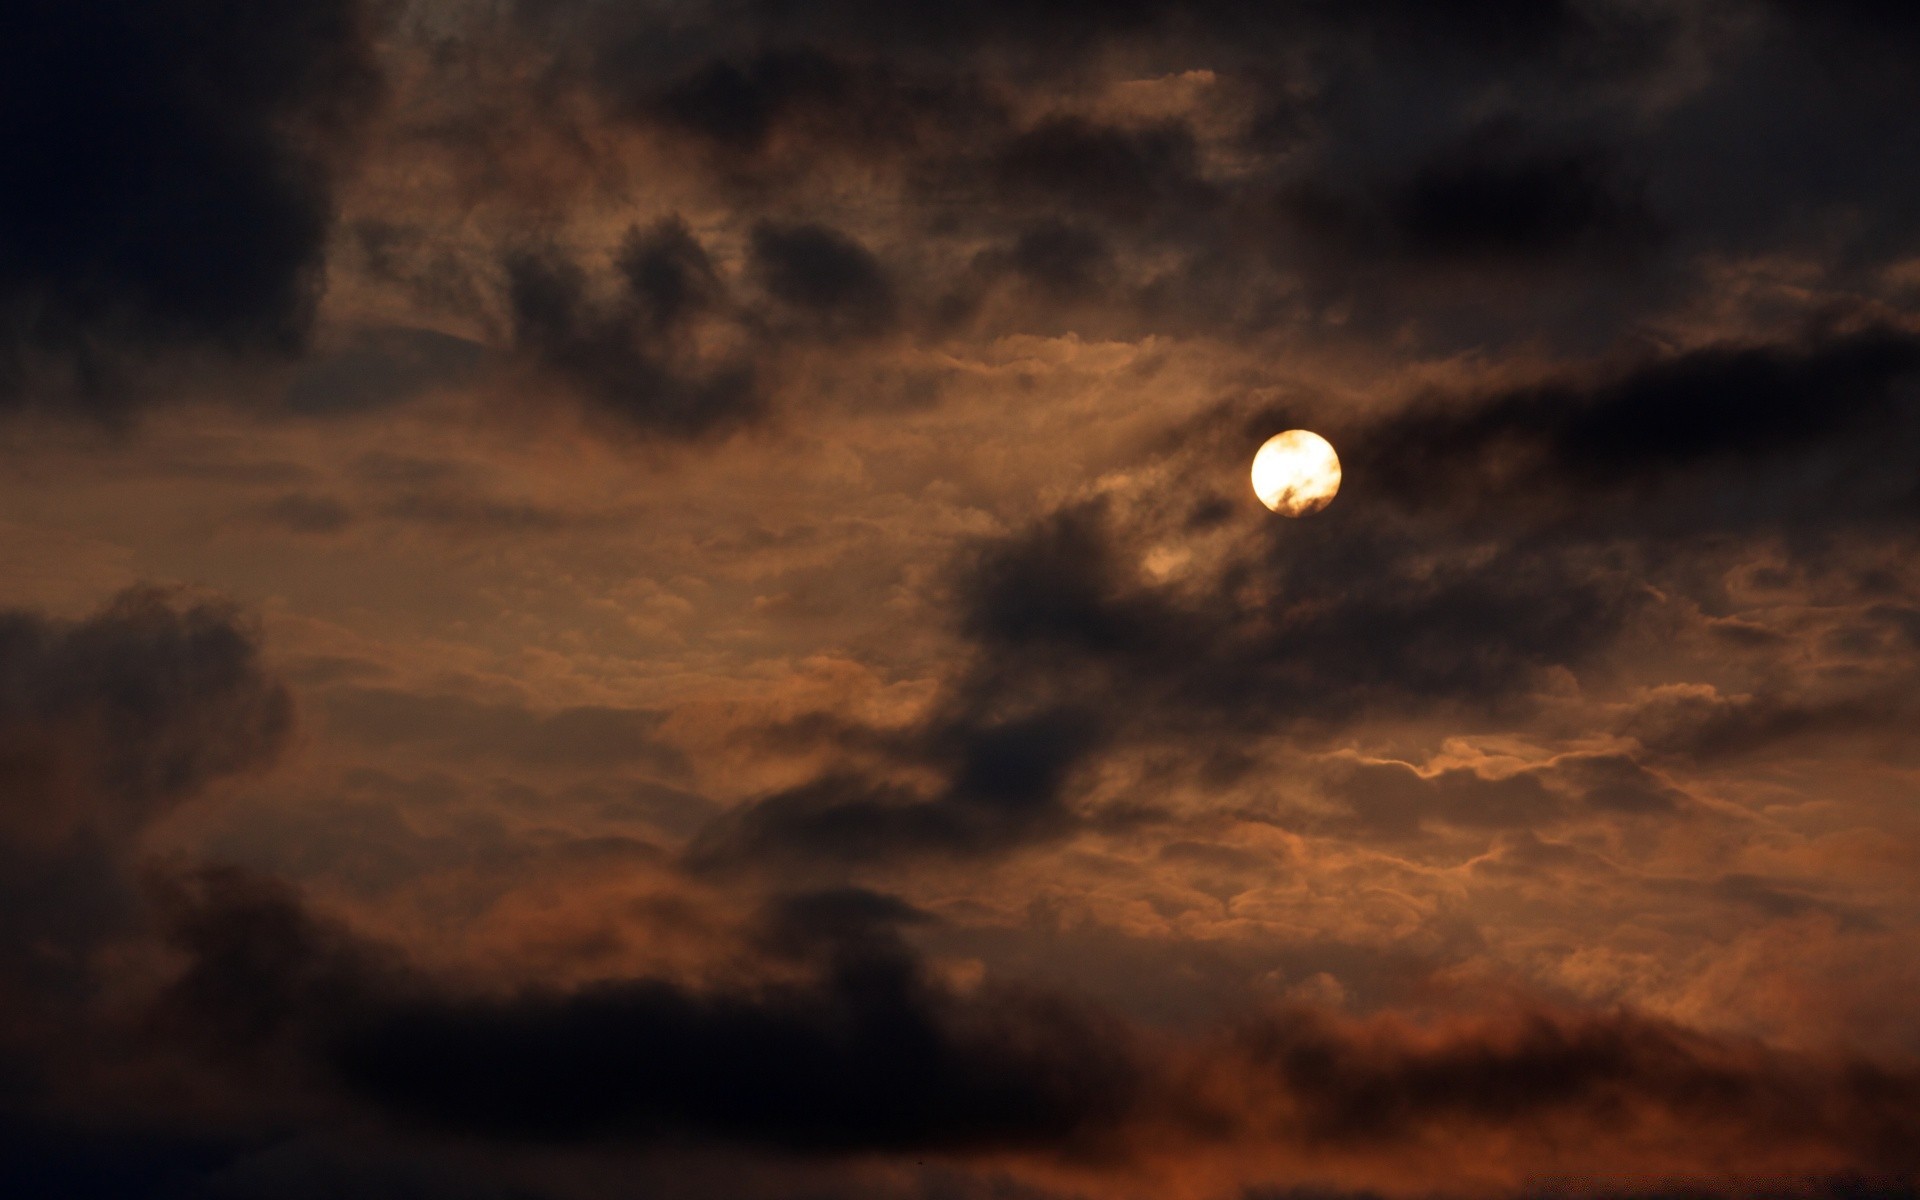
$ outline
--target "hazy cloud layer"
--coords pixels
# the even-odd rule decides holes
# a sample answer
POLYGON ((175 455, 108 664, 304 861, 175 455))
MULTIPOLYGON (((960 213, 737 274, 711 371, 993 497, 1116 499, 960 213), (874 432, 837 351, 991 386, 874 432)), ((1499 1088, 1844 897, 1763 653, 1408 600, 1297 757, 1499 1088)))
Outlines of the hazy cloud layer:
POLYGON ((1920 126, 1910 96, 1920 23, 1894 3, 1576 0, 813 3, 115 3, 82 12, 30 1, 0 17, 0 1191, 9 1195, 967 1200, 1617 1196, 1909 1197, 1920 1182, 1913 729, 1920 718, 1920 126), (1323 432, 1344 462, 1339 497, 1298 521, 1260 508, 1245 473, 1262 440, 1294 426, 1323 432))

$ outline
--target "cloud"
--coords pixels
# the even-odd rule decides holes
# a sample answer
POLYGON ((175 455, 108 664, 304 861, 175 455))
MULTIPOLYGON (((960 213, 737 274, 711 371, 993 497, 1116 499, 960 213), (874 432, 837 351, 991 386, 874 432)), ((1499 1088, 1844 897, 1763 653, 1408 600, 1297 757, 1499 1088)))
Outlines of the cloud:
POLYGON ((926 917, 884 895, 847 890, 778 898, 758 919, 784 973, 702 988, 656 977, 478 992, 432 977, 311 913, 284 887, 217 870, 186 879, 174 893, 170 928, 188 963, 161 1000, 171 1028, 191 1031, 238 1068, 275 1044, 325 1071, 344 1099, 405 1125, 520 1144, 716 1144, 800 1155, 939 1154, 954 1162, 1017 1151, 1094 1172, 1202 1169, 1212 1177, 1338 1179, 1408 1195, 1441 1170, 1487 1194, 1513 1195, 1531 1179, 1585 1178, 1580 1191, 1657 1175, 1726 1193, 1786 1179, 1815 1183, 1837 1169, 1896 1179, 1916 1171, 1912 1106, 1920 1081, 1897 1069, 1841 1058, 1793 1055, 1735 1039, 1709 1037, 1628 1012, 1575 1014, 1520 1001, 1481 1017, 1355 1018, 1296 1008, 1249 1018, 1224 1035, 1188 1040, 1149 1038, 1087 1005, 990 983, 959 991, 933 978, 901 933, 926 917))
POLYGON ((1573 663, 1614 636, 1636 606, 1633 588, 1600 557, 1539 553, 1526 544, 1492 545, 1475 555, 1434 563, 1421 543, 1352 510, 1280 534, 1257 530, 1214 570, 1218 586, 1174 588, 1154 583, 1139 568, 1152 528, 1136 528, 1095 503, 1064 507, 1006 538, 983 544, 962 584, 964 627, 986 652, 981 668, 1008 687, 1063 685, 1101 695, 1157 720, 1269 726, 1274 722, 1340 721, 1359 711, 1409 710, 1439 705, 1496 706, 1523 693, 1549 665, 1573 663))
POLYGON ((1097 214, 1120 223, 1136 223, 1155 218, 1204 219, 1215 197, 1201 177, 1196 141, 1184 123, 1168 122, 1137 130, 1103 126, 1081 118, 1055 118, 1017 134, 995 153, 995 181, 1014 199, 1058 207, 1068 213, 1097 214))
POLYGON ((76 1014, 95 992, 98 951, 138 928, 140 905, 133 864, 139 836, 151 823, 223 778, 264 767, 282 751, 293 728, 289 691, 263 664, 255 632, 224 603, 185 601, 154 589, 135 589, 82 620, 62 620, 19 610, 0 613, 0 977, 0 1077, 16 1075, 24 1097, 40 1091, 46 1066, 65 1046, 76 1014))
POLYGON ((1091 230, 1065 222, 1048 221, 1025 228, 1000 260, 1052 299, 1084 299, 1092 297, 1114 269, 1112 250, 1105 239, 1091 230))
POLYGON ((1375 184, 1359 197, 1323 191, 1311 181, 1290 201, 1289 209, 1310 231, 1346 239, 1354 256, 1402 257, 1413 263, 1499 267, 1554 265, 1576 258, 1588 269, 1618 270, 1647 253, 1658 234, 1658 220, 1617 179, 1606 154, 1571 148, 1536 149, 1505 145, 1495 132, 1482 132, 1444 148, 1396 180, 1375 184))
POLYGON ((353 330, 337 349, 310 357, 295 374, 286 392, 287 409, 306 416, 364 412, 400 404, 431 390, 472 382, 484 358, 484 349, 474 341, 427 329, 400 327, 369 327, 353 330))
POLYGON ((160 920, 170 941, 188 955, 186 965, 157 1000, 154 1017, 157 1026, 221 1056, 254 1056, 283 1038, 296 1020, 339 1019, 359 1008, 373 992, 404 986, 406 965, 336 924, 314 918, 306 910, 296 888, 231 867, 205 867, 184 876, 159 876, 155 882, 160 920))
POLYGON ((201 790, 212 780, 270 762, 289 738, 293 717, 289 692, 265 669, 257 641, 231 608, 213 602, 179 603, 161 591, 136 588, 85 620, 63 622, 20 610, 0 614, 0 759, 5 767, 8 827, 29 829, 91 824, 118 833, 137 826, 201 790))
POLYGON ((932 982, 892 929, 912 911, 870 892, 794 897, 768 912, 768 933, 818 968, 808 981, 702 991, 665 979, 614 980, 570 990, 533 987, 507 996, 464 995, 410 971, 336 925, 311 917, 288 888, 228 870, 210 870, 181 881, 170 897, 172 937, 190 962, 160 1001, 165 1021, 228 1054, 278 1039, 318 1058, 350 1097, 401 1120, 452 1131, 531 1141, 714 1139, 816 1154, 910 1149, 964 1151, 1060 1143, 1109 1125, 1130 1103, 1135 1079, 1125 1036, 1111 1021, 1057 1000, 1015 993, 957 997, 932 982))
MULTIPOLYGON (((1627 753, 1569 753, 1520 768, 1456 766, 1422 769, 1408 763, 1336 756, 1325 765, 1321 792, 1339 807, 1335 813, 1301 811, 1288 817, 1291 824, 1373 845, 1430 835, 1438 830, 1495 832, 1497 845, 1512 831, 1537 832, 1599 820, 1616 833, 1624 832, 1635 819, 1671 819, 1693 810, 1690 796, 1627 753)), ((1522 845, 1538 850, 1540 843, 1504 841, 1510 852, 1522 845)))
POLYGON ((1347 453, 1355 476, 1411 505, 1430 505, 1436 497, 1468 510, 1558 514, 1576 525, 1632 522, 1640 537, 1659 532, 1812 528, 1896 520, 1920 499, 1888 448, 1916 444, 1920 434, 1907 404, 1920 368, 1920 339, 1900 327, 1870 326, 1782 341, 1709 345, 1673 353, 1620 371, 1416 404, 1363 431, 1347 453))
POLYGON ((199 0, 165 10, 119 0, 84 14, 53 3, 15 5, 0 32, 0 157, 12 182, 0 198, 0 407, 39 406, 104 418, 122 415, 150 390, 134 371, 146 358, 169 351, 282 356, 300 348, 310 323, 333 213, 331 174, 340 147, 377 90, 370 15, 354 0, 199 0))
POLYGON ((899 735, 877 739, 883 756, 897 770, 932 772, 938 781, 931 787, 894 782, 885 775, 842 766, 802 784, 750 801, 704 828, 689 848, 689 862, 698 869, 722 869, 747 864, 884 863, 921 858, 969 858, 999 854, 1027 843, 1062 836, 1079 823, 1068 801, 1072 776, 1103 744, 1106 734, 1094 713, 1059 706, 1008 717, 956 710, 899 735))
MULTIPOLYGON (((1869 325, 1758 345, 1712 345, 1538 384, 1431 395, 1356 427, 1341 439, 1355 493, 1309 523, 1206 518, 1208 492, 1185 494, 1245 413, 1231 406, 1170 434, 1144 492, 1066 503, 1014 530, 974 542, 952 568, 952 622, 964 641, 936 706, 913 728, 837 737, 828 766, 810 780, 749 801, 694 839, 693 863, 883 863, 893 857, 998 855, 1083 829, 1088 782, 1116 748, 1175 747, 1191 761, 1225 763, 1252 738, 1330 739, 1370 722, 1451 719, 1520 723, 1568 679, 1605 678, 1627 646, 1684 616, 1654 586, 1711 604, 1712 572, 1690 538, 1886 526, 1913 504, 1913 484, 1884 449, 1912 436, 1904 402, 1920 353, 1902 330, 1869 325), (1155 546, 1189 545, 1187 565, 1164 579, 1146 568, 1155 546)), ((1398 763, 1359 768, 1334 790, 1354 829, 1393 839, 1447 829, 1540 829, 1576 820, 1628 821, 1680 813, 1685 795, 1628 753, 1586 753, 1518 773, 1419 772, 1398 763)), ((1795 695, 1776 686, 1762 697, 1640 705, 1616 727, 1666 765, 1706 762, 1821 729, 1861 731, 1874 714, 1901 714, 1899 674, 1795 695)), ((1289 818, 1329 832, 1339 823, 1301 812, 1289 818)))
POLYGON ((740 57, 715 57, 665 81, 647 95, 633 95, 634 79, 648 77, 645 68, 634 70, 639 48, 630 43, 605 49, 596 70, 604 86, 624 100, 623 110, 694 135, 727 156, 725 165, 737 171, 759 165, 810 172, 832 165, 834 152, 881 160, 920 152, 931 143, 953 143, 997 122, 999 109, 989 97, 951 72, 903 69, 905 64, 847 58, 805 43, 740 57))
POLYGON ((297 533, 321 535, 339 533, 353 522, 353 513, 345 504, 334 498, 302 492, 296 492, 283 495, 263 506, 259 513, 262 519, 297 533))
POLYGON ((1712 688, 1676 687, 1657 690, 1627 718, 1622 730, 1642 742, 1653 755, 1700 763, 1734 760, 1763 753, 1790 752, 1850 740, 1896 740, 1913 719, 1912 682, 1909 673, 1883 683, 1876 681, 1836 694, 1799 694, 1783 686, 1752 693, 1722 694, 1712 688))
MULTIPOLYGON (((1198 519, 1209 493, 1182 494, 1207 472, 1242 410, 1230 408, 1171 434, 1144 492, 1067 503, 1005 534, 980 539, 955 563, 950 596, 962 647, 933 711, 913 728, 840 741, 831 764, 812 780, 751 801, 695 839, 694 862, 883 862, 893 855, 988 855, 1063 837, 1082 827, 1087 781, 1115 747, 1165 746, 1206 763, 1253 738, 1325 739, 1379 721, 1524 721, 1550 690, 1587 675, 1601 681, 1634 640, 1684 617, 1656 587, 1712 605, 1712 572, 1690 538, 1888 527, 1913 505, 1914 485, 1886 449, 1913 436, 1905 401, 1920 354, 1903 330, 1868 325, 1757 345, 1712 345, 1530 386, 1500 385, 1426 397, 1354 428, 1342 441, 1355 494, 1308 523, 1198 519), (1155 546, 1188 545, 1186 565, 1163 579, 1146 568, 1155 546), (1013 752, 1027 728, 1045 754, 1013 752)), ((1352 822, 1375 837, 1414 837, 1433 823, 1455 829, 1543 828, 1575 819, 1624 821, 1677 814, 1685 795, 1630 755, 1590 753, 1519 773, 1419 772, 1397 763, 1360 768, 1335 789, 1352 822)), ((1892 721, 1904 675, 1867 678, 1808 692, 1645 705, 1618 727, 1661 763, 1698 763, 1823 729, 1861 731, 1877 712, 1892 721)))
POLYGON ((0 618, 0 1107, 221 1130, 204 1154, 249 1156, 206 1192, 443 1191, 881 1198, 1650 1194, 1831 1193, 1915 1176, 1905 817, 1914 667, 1916 144, 1909 17, 1876 3, 1445 0, 955 3, 425 5, 377 31, 345 2, 195 3, 158 17, 112 0, 99 26, 39 6, 1 20, 0 117, 23 186, 1 205, 0 403, 117 415, 169 389, 217 400, 233 361, 290 356, 270 419, 189 405, 98 451, 17 427, 18 500, 78 465, 105 489, 61 513, 24 498, 0 536, 37 541, 20 587, 56 586, 121 554, 279 597, 323 718, 288 777, 162 827, 161 818, 282 752, 292 713, 244 620, 175 596, 80 619, 0 618), (1343 496, 1311 521, 1273 521, 1245 492, 1251 449, 1292 424, 1329 432, 1348 467, 1343 496), (279 467, 224 466, 255 490, 208 500, 186 476, 269 452, 279 467), (544 705, 459 684, 481 669, 537 675, 544 705), (222 852, 282 865, 308 889, 189 860, 222 852), (132 859, 164 845, 163 883, 143 902, 132 859), (641 708, 587 702, 613 688, 655 698, 641 708), (272 1145, 295 1129, 344 1152, 272 1145), (402 608, 370 615, 363 578, 402 608))
MULTIPOLYGON (((1248 739, 1280 734, 1319 739, 1359 721, 1455 714, 1509 717, 1526 711, 1555 670, 1581 666, 1612 648, 1648 602, 1637 582, 1609 553, 1516 541, 1475 543, 1469 552, 1435 557, 1432 540, 1348 508, 1276 533, 1272 526, 1235 529, 1224 553, 1179 581, 1154 581, 1141 565, 1166 528, 1102 500, 1071 502, 1004 535, 980 539, 956 562, 952 595, 965 652, 945 676, 943 697, 920 723, 904 731, 837 732, 837 760, 818 777, 738 808, 695 840, 694 861, 714 866, 731 860, 883 862, 894 856, 994 854, 1067 835, 1081 826, 1079 783, 1114 747, 1176 747, 1195 762, 1229 758, 1248 739)), ((1478 791, 1540 786, 1527 777, 1502 785, 1479 780, 1478 791)), ((1558 806, 1558 792, 1542 797, 1543 810, 1558 806)))
MULTIPOLYGON (((1910 1118, 1901 1111, 1916 1082, 1910 1077, 1863 1069, 1839 1070, 1737 1043, 1707 1039, 1628 1014, 1567 1018, 1535 1010, 1422 1034, 1387 1019, 1347 1024, 1305 1014, 1252 1027, 1243 1036, 1239 1051, 1289 1102, 1283 1110, 1290 1135, 1311 1144, 1352 1147, 1398 1143, 1443 1134, 1472 1139, 1475 1129, 1583 1127, 1606 1141, 1666 1127, 1688 1130, 1682 1137, 1729 1148, 1743 1144, 1764 1155, 1770 1142, 1781 1148, 1822 1143, 1847 1147, 1859 1169, 1898 1177, 1915 1169, 1914 1155, 1901 1141, 1910 1118), (1808 1096, 1820 1096, 1819 1116, 1806 1103, 1808 1096)), ((1735 1167, 1719 1183, 1765 1179, 1765 1167, 1735 1167)))
POLYGON ((837 230, 818 224, 789 225, 761 222, 752 231, 749 265, 770 296, 815 325, 824 334, 858 335, 882 332, 895 321, 897 302, 892 285, 878 259, 861 244, 837 230))
POLYGON ((427 749, 465 761, 502 759, 542 765, 604 770, 640 766, 670 777, 685 774, 684 755, 659 736, 665 712, 600 705, 571 706, 544 713, 516 704, 476 700, 455 695, 414 693, 398 689, 344 686, 330 689, 324 702, 330 728, 367 746, 427 749))
POLYGON ((733 354, 708 355, 693 341, 697 326, 720 309, 723 289, 704 250, 681 222, 669 218, 647 230, 631 230, 616 263, 616 292, 606 299, 594 294, 585 270, 555 250, 526 250, 508 255, 504 262, 514 344, 530 361, 570 387, 595 410, 615 418, 623 429, 654 437, 691 440, 724 434, 761 416, 767 402, 757 386, 751 361, 733 354))

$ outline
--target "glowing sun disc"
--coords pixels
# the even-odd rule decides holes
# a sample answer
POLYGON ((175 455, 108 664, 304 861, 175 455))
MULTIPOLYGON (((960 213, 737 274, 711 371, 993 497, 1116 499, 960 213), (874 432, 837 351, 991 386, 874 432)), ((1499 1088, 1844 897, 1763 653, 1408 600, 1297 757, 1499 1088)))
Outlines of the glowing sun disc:
POLYGON ((1276 435, 1263 444, 1253 460, 1251 476, 1254 491, 1263 504, 1276 513, 1296 517, 1319 511, 1332 501, 1340 487, 1342 475, 1339 459, 1331 444, 1316 433, 1295 428, 1276 435))

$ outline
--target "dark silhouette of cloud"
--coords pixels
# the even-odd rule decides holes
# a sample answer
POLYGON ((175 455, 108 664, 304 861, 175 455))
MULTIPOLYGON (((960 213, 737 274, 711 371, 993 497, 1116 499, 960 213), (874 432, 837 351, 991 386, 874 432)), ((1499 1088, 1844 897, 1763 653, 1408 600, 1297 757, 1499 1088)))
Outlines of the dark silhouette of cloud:
POLYGON ((1270 1069, 1299 1104, 1295 1137, 1338 1144, 1378 1144, 1438 1129, 1464 1130, 1522 1120, 1552 1121, 1557 1114, 1617 1112, 1629 1125, 1663 1114, 1707 1128, 1731 1118, 1759 1143, 1768 1138, 1836 1137, 1855 1146, 1880 1173, 1912 1171, 1914 1153, 1899 1141, 1912 1118, 1902 1110, 1916 1083, 1911 1077, 1866 1073, 1838 1076, 1749 1046, 1706 1039, 1629 1014, 1569 1019, 1538 1012, 1458 1030, 1425 1045, 1385 1024, 1349 1030, 1307 1015, 1252 1027, 1241 1049, 1258 1068, 1270 1069), (1809 1120, 1804 1101, 1809 1086, 1834 1106, 1831 1116, 1809 1120))
POLYGON ((908 1150, 954 1154, 1028 1148, 1123 1159, 1130 1137, 1166 1148, 1244 1145, 1326 1157, 1445 1142, 1471 1155, 1482 1137, 1509 1138, 1512 1129, 1582 1131, 1578 1144, 1681 1139, 1727 1151, 1845 1155, 1865 1172, 1896 1176, 1915 1169, 1912 1074, 1697 1034, 1631 1013, 1568 1015, 1538 1006, 1418 1028, 1388 1017, 1360 1020, 1295 1008, 1247 1022, 1225 1037, 1173 1056, 1095 1009, 991 986, 959 994, 931 979, 899 930, 925 917, 881 894, 845 890, 780 898, 763 915, 763 930, 812 969, 804 980, 698 990, 662 979, 619 980, 498 995, 465 994, 310 914, 288 889, 226 870, 183 879, 173 893, 171 927, 189 962, 161 1003, 170 1023, 229 1051, 278 1041, 325 1069, 353 1101, 439 1130, 526 1142, 641 1142, 688 1138, 818 1155, 908 1150))
POLYGON ((971 1150, 1060 1143, 1110 1127, 1132 1102, 1137 1075, 1125 1033, 1110 1020, 1059 1001, 1014 993, 958 998, 931 981, 893 929, 916 914, 886 896, 846 891, 788 898, 767 914, 767 932, 787 951, 817 962, 816 979, 705 993, 664 979, 611 981, 574 990, 538 989, 492 999, 444 989, 305 910, 289 888, 229 870, 210 870, 181 881, 170 896, 172 937, 191 958, 160 1004, 165 1021, 227 1054, 278 1040, 318 1056, 352 1097, 402 1118, 449 1130, 534 1141, 717 1139, 813 1153, 911 1149, 971 1150))
POLYGON ((1204 219, 1216 196, 1201 176, 1196 141, 1190 129, 1180 122, 1167 122, 1137 130, 1103 126, 1077 117, 1048 120, 1015 136, 995 153, 996 179, 1011 197, 1059 207, 1066 212, 1099 214, 1119 222, 1133 223, 1155 218, 1204 219))
POLYGON ((1654 493, 1667 516, 1636 526, 1643 535, 1670 523, 1682 528, 1819 525, 1900 518, 1920 497, 1900 462, 1920 438, 1910 405, 1920 360, 1920 339, 1902 328, 1872 326, 1789 341, 1705 346, 1652 360, 1622 372, 1416 405, 1363 432, 1348 454, 1354 473, 1411 504, 1430 505, 1436 497, 1466 506, 1555 503, 1589 506, 1595 496, 1630 504, 1632 496, 1654 493), (1705 486, 1715 493, 1712 504, 1680 502, 1705 486))
POLYGON ((1350 509, 1287 537, 1252 541, 1220 570, 1222 586, 1184 594, 1150 583, 1138 569, 1140 535, 1092 504, 1065 508, 1004 540, 984 545, 963 585, 963 626, 987 652, 982 669, 1011 689, 1054 677, 1160 719, 1240 722, 1253 727, 1431 705, 1497 705, 1524 690, 1545 666, 1573 661, 1608 642, 1637 604, 1630 584, 1601 556, 1541 553, 1541 548, 1517 542, 1483 558, 1433 565, 1420 542, 1350 509), (1257 598, 1228 586, 1242 580, 1258 588, 1257 598))
POLYGON ((696 439, 724 434, 762 415, 766 401, 756 385, 752 363, 742 360, 704 361, 688 341, 689 324, 718 302, 719 284, 705 253, 680 221, 667 220, 647 231, 633 230, 617 264, 622 289, 609 300, 594 295, 586 271, 556 251, 523 251, 509 255, 504 262, 515 347, 535 364, 566 384, 598 412, 607 413, 633 432, 669 439, 696 439))
POLYGON ((818 224, 787 225, 763 222, 754 227, 751 244, 751 268, 768 294, 828 334, 860 335, 882 332, 897 320, 897 300, 893 286, 879 260, 859 242, 834 229, 818 224))
POLYGON ((1491 146, 1468 144, 1430 160, 1393 188, 1385 202, 1393 240, 1416 258, 1502 262, 1551 261, 1574 253, 1630 255, 1644 249, 1656 230, 1654 218, 1611 177, 1604 156, 1571 152, 1551 154, 1501 153, 1491 146))
POLYGON ((293 721, 288 691, 264 669, 257 640, 231 609, 214 603, 179 604, 160 591, 134 589, 85 621, 61 622, 19 610, 0 615, 0 759, 4 765, 8 825, 72 820, 118 831, 139 824, 197 792, 211 780, 269 761, 285 743, 293 721))
POLYGON ((754 863, 778 865, 811 862, 882 863, 919 857, 978 857, 1064 834, 1079 822, 1068 803, 1068 786, 1075 770, 1090 759, 1108 735, 1098 715, 1089 710, 1056 707, 998 720, 984 713, 952 712, 884 747, 894 765, 934 769, 941 782, 931 790, 897 783, 852 768, 833 771, 801 785, 758 799, 713 822, 689 847, 689 860, 697 868, 722 868, 754 863))
POLYGON ((165 9, 122 1, 86 10, 31 0, 10 7, 0 27, 0 151, 10 182, 0 197, 0 407, 33 405, 111 418, 135 406, 147 389, 134 370, 144 358, 169 349, 284 356, 300 348, 308 329, 332 215, 330 163, 377 86, 369 13, 355 0, 201 0, 165 9))
POLYGON ((1043 222, 1022 231, 1006 255, 1006 262, 1019 274, 1055 298, 1088 298, 1114 270, 1112 251, 1105 239, 1089 229, 1061 222, 1043 222))
POLYGON ((958 141, 1000 122, 998 106, 963 74, 906 69, 880 59, 855 60, 803 43, 784 49, 736 57, 717 57, 665 82, 649 95, 632 95, 633 79, 648 77, 644 67, 635 72, 635 47, 615 45, 602 54, 598 72, 608 88, 627 98, 627 110, 695 135, 726 155, 732 169, 752 168, 754 158, 768 158, 775 133, 814 150, 882 158, 921 150, 928 143, 958 141))
POLYGON ((148 825, 220 779, 263 766, 279 754, 291 734, 293 713, 287 688, 264 666, 255 634, 228 605, 185 602, 154 589, 125 592, 98 613, 76 622, 18 610, 0 613, 0 1129, 16 1105, 52 1089, 61 1055, 76 1034, 74 1023, 95 992, 96 953, 109 942, 138 930, 141 905, 133 860, 139 835, 148 825))

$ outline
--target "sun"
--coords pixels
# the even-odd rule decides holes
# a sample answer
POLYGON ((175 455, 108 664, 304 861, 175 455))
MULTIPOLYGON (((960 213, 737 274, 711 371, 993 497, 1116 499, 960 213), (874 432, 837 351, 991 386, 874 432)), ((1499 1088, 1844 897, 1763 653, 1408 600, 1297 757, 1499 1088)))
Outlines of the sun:
POLYGON ((1307 515, 1326 507, 1338 492, 1342 477, 1341 465, 1333 446, 1317 433, 1295 428, 1276 435, 1263 444, 1254 458, 1251 471, 1253 489, 1263 504, 1274 512, 1293 517, 1307 515))

